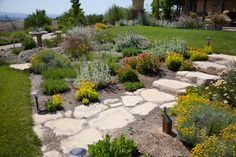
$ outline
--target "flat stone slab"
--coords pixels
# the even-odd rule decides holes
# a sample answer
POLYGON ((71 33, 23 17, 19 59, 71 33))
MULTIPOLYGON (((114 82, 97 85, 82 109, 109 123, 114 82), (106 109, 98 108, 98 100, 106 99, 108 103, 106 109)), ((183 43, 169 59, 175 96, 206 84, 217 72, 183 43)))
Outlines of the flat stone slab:
POLYGON ((147 90, 143 90, 140 94, 146 101, 154 102, 160 104, 167 102, 174 101, 175 101, 175 97, 172 95, 167 93, 161 92, 155 89, 145 89, 147 90))
POLYGON ((119 108, 110 109, 99 114, 99 117, 90 121, 89 124, 91 126, 100 129, 100 130, 113 129, 121 128, 125 126, 129 123, 135 121, 135 117, 131 114, 125 109, 122 107, 117 107, 119 108))
POLYGON ((207 73, 197 72, 183 71, 179 71, 176 73, 176 77, 184 81, 190 82, 195 84, 200 85, 208 84, 212 81, 219 79, 220 77, 215 75, 205 74, 207 73))
POLYGON ((109 104, 109 105, 111 108, 121 106, 124 104, 120 102, 120 103, 109 104))
POLYGON ((169 102, 171 103, 167 103, 160 105, 162 106, 159 106, 160 109, 164 109, 166 106, 166 108, 170 108, 174 106, 175 103, 176 105, 176 102, 169 102))
POLYGON ((156 106, 157 108, 157 104, 155 104, 151 102, 147 102, 141 105, 139 105, 133 108, 133 110, 132 108, 130 112, 133 114, 144 115, 148 115, 150 111, 152 111, 156 106))
POLYGON ((22 64, 13 64, 9 66, 11 68, 23 71, 24 70, 28 69, 32 66, 31 65, 30 63, 26 63, 22 64))
POLYGON ((75 108, 74 113, 74 117, 79 118, 88 118, 95 115, 100 112, 107 109, 109 107, 102 104, 97 103, 95 104, 91 104, 88 106, 83 105, 76 107, 75 108))
POLYGON ((128 107, 137 105, 137 104, 142 102, 143 100, 143 98, 139 96, 122 96, 121 99, 122 97, 122 101, 125 106, 129 106, 128 107))
POLYGON ((33 130, 40 139, 42 140, 44 136, 45 130, 46 129, 41 126, 43 125, 38 124, 40 125, 37 125, 33 126, 33 130))
POLYGON ((80 133, 70 137, 62 140, 60 146, 64 153, 68 153, 73 149, 77 147, 82 147, 80 148, 88 149, 88 144, 93 144, 93 143, 98 141, 102 139, 102 134, 100 132, 93 128, 88 128, 84 130, 80 132, 80 133))
POLYGON ((214 75, 219 75, 228 68, 224 65, 219 64, 207 61, 195 61, 197 62, 193 62, 193 66, 197 69, 196 70, 209 74, 214 75))
POLYGON ((104 100, 103 103, 103 104, 108 105, 109 104, 113 104, 119 102, 119 99, 106 99, 108 100, 104 100))
POLYGON ((62 157, 62 154, 60 152, 56 151, 52 151, 44 153, 43 157, 62 157))
POLYGON ((45 114, 43 115, 35 113, 37 114, 33 114, 33 119, 35 124, 38 124, 43 123, 50 120, 53 120, 63 117, 62 113, 60 112, 56 113, 58 114, 45 114))
POLYGON ((84 124, 85 120, 81 120, 68 118, 61 118, 63 119, 58 119, 46 122, 45 125, 45 127, 48 127, 53 130, 53 131, 57 136, 60 135, 73 135, 77 133, 82 129, 82 125, 84 124))
POLYGON ((193 86, 192 84, 185 82, 175 80, 165 79, 159 79, 161 80, 154 81, 152 85, 154 87, 158 88, 160 90, 168 93, 177 94, 178 91, 187 88, 185 87, 193 86))
POLYGON ((209 61, 214 62, 218 64, 220 64, 231 67, 233 64, 235 67, 236 57, 236 56, 221 54, 210 54, 212 55, 208 55, 208 59, 209 61))

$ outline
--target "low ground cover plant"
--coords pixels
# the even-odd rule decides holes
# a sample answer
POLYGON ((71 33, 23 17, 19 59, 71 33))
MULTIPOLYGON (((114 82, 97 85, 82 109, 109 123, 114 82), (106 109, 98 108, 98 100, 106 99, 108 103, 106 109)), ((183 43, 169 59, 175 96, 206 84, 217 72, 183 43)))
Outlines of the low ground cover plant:
POLYGON ((131 92, 138 90, 136 89, 144 88, 145 87, 144 83, 140 82, 125 82, 123 85, 125 90, 131 92))
POLYGON ((127 57, 136 56, 143 51, 141 49, 131 48, 126 48, 122 50, 122 53, 124 57, 127 57))
POLYGON ((118 72, 118 79, 121 83, 130 82, 139 82, 138 73, 133 69, 132 68, 130 65, 125 65, 119 69, 118 72))
POLYGON ((195 69, 192 63, 192 61, 188 60, 184 60, 181 65, 180 69, 178 70, 183 71, 194 71, 195 69))
POLYGON ((47 48, 51 48, 56 47, 58 46, 60 42, 58 38, 53 38, 51 39, 44 39, 43 41, 43 45, 47 47, 47 48))
POLYGON ((173 52, 169 52, 167 55, 166 60, 165 58, 165 63, 169 69, 175 71, 179 70, 180 66, 181 67, 183 60, 184 62, 184 57, 180 54, 173 52))
POLYGON ((57 79, 72 78, 76 78, 77 74, 75 69, 73 68, 52 68, 48 69, 42 73, 44 79, 57 79))
POLYGON ((123 49, 128 48, 144 49, 147 49, 150 44, 150 41, 146 38, 140 35, 139 35, 134 34, 136 33, 130 32, 126 35, 119 35, 115 40, 115 50, 119 52, 121 52, 123 49))
POLYGON ((53 95, 50 100, 49 100, 46 102, 45 107, 46 112, 51 113, 55 112, 62 109, 63 108, 62 105, 61 96, 58 94, 54 95, 53 95))
POLYGON ((212 48, 209 46, 205 46, 202 48, 188 48, 188 52, 187 53, 190 58, 191 61, 204 61, 208 59, 208 54, 212 53, 212 48))
POLYGON ((31 59, 31 65, 32 63, 31 69, 34 73, 38 73, 40 74, 44 71, 45 71, 50 68, 60 68, 69 67, 69 60, 64 56, 54 51, 49 49, 44 49, 46 50, 43 50, 34 55, 31 59))
POLYGON ((45 79, 41 84, 42 92, 47 95, 51 95, 59 93, 61 93, 65 92, 69 90, 69 85, 65 80, 59 79, 45 79))
POLYGON ((98 99, 98 94, 96 90, 95 89, 96 85, 92 82, 86 80, 82 80, 81 79, 80 84, 76 92, 76 96, 78 101, 81 101, 84 105, 88 105, 91 102, 97 101, 98 99))
POLYGON ((132 140, 126 139, 123 134, 118 138, 114 138, 112 141, 109 135, 106 135, 103 140, 101 140, 96 143, 89 145, 88 146, 88 153, 90 157, 102 157, 106 156, 113 157, 124 157, 133 156, 137 150, 137 148, 134 141, 132 140))

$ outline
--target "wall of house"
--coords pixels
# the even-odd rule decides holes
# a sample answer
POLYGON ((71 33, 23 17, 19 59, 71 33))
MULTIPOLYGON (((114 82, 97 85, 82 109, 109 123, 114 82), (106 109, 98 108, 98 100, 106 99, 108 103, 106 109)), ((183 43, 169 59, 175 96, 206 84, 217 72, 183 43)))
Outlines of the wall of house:
POLYGON ((236 11, 236 0, 225 0, 224 10, 236 11))

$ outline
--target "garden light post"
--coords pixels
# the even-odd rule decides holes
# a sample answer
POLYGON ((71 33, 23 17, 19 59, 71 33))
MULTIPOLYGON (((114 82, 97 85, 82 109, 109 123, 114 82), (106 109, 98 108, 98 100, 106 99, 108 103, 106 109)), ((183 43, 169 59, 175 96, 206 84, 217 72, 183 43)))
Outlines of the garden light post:
POLYGON ((37 109, 38 113, 40 110, 39 109, 38 96, 38 90, 34 90, 31 94, 33 96, 34 96, 36 104, 37 109))
POLYGON ((169 135, 170 135, 174 134, 172 132, 172 120, 168 114, 167 115, 166 108, 164 108, 163 119, 163 132, 169 135))
POLYGON ((84 157, 86 155, 87 151, 86 149, 78 147, 79 148, 76 148, 72 149, 69 153, 69 157, 84 157))
POLYGON ((207 46, 209 47, 211 45, 212 39, 209 35, 207 38, 207 46))

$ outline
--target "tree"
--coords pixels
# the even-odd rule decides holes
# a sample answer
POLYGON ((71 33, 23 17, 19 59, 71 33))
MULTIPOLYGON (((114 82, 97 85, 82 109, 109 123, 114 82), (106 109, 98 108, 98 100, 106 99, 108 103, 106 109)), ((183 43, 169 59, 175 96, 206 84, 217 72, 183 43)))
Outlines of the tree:
POLYGON ((174 0, 161 0, 162 15, 164 19, 169 20, 171 20, 171 11, 173 10, 171 10, 174 3, 174 0))
POLYGON ((159 18, 159 14, 160 4, 160 0, 153 0, 152 4, 151 2, 152 11, 152 15, 157 18, 159 18))
POLYGON ((24 27, 27 28, 40 28, 46 25, 50 25, 51 23, 51 19, 46 15, 46 11, 44 10, 37 10, 35 11, 37 12, 33 13, 26 18, 25 17, 24 23, 24 27))
POLYGON ((75 25, 82 24, 85 22, 85 18, 83 10, 81 7, 81 2, 80 4, 79 0, 71 0, 72 6, 70 11, 73 18, 72 19, 73 21, 71 22, 75 25))

